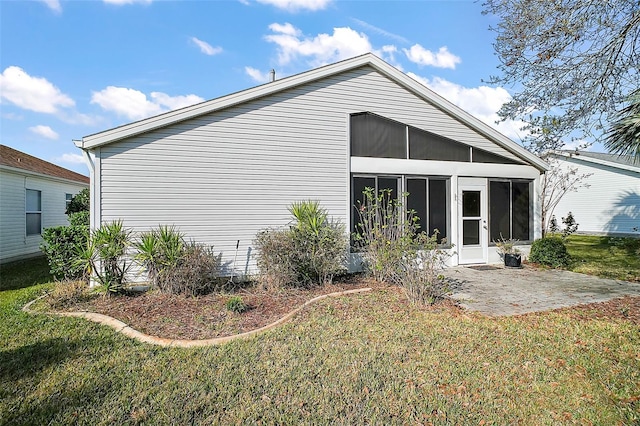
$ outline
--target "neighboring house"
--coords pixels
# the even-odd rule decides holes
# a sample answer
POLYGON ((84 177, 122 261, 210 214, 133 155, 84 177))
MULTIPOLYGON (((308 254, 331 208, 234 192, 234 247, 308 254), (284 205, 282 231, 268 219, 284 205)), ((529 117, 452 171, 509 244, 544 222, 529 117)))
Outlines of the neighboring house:
POLYGON ((85 188, 89 188, 89 178, 80 174, 66 169, 0 144, 0 263, 31 257, 40 254, 41 234, 44 228, 61 225, 68 225, 66 206, 73 196, 85 188))
POLYGON ((295 200, 318 199, 329 214, 353 229, 358 216, 354 208, 365 187, 387 188, 398 194, 409 192, 407 204, 418 212, 423 230, 437 229, 455 246, 451 264, 487 263, 500 260, 491 243, 502 235, 528 242, 541 235, 540 210, 537 201, 540 174, 549 167, 541 159, 372 54, 366 54, 239 92, 85 137, 75 144, 84 150, 91 169, 92 191, 91 209, 92 226, 120 219, 136 233, 162 224, 175 225, 191 239, 213 245, 230 267, 240 240, 237 269, 247 274, 256 272, 252 254, 254 237, 260 229, 283 226, 291 221, 287 207, 295 200))
POLYGON ((564 170, 575 169, 578 175, 592 174, 583 181, 590 186, 566 194, 560 201, 553 213, 562 228, 561 218, 566 216, 570 210, 579 226, 578 232, 592 234, 621 235, 640 235, 640 163, 635 163, 631 156, 622 156, 611 154, 577 151, 556 151, 552 156, 564 170))

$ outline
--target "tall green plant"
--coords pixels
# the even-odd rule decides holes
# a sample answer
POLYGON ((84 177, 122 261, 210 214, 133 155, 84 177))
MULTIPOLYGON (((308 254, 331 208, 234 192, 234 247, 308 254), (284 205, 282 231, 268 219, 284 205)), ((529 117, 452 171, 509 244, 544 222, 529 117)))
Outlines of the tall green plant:
POLYGON ((108 294, 120 292, 124 289, 130 265, 127 261, 127 250, 130 245, 130 239, 131 231, 124 227, 123 222, 120 220, 104 224, 93 232, 87 246, 78 248, 77 253, 79 263, 88 274, 96 279, 104 288, 108 294))
POLYGON ((154 285, 157 285, 158 274, 164 269, 176 267, 183 255, 185 246, 184 235, 178 231, 175 227, 161 225, 156 229, 142 233, 134 246, 137 250, 135 258, 147 271, 150 279, 154 285))
POLYGON ((86 279, 85 270, 77 261, 77 251, 85 248, 89 239, 89 230, 88 226, 61 226, 46 228, 42 233, 43 242, 40 247, 46 256, 50 267, 50 272, 56 279, 75 280, 86 279))

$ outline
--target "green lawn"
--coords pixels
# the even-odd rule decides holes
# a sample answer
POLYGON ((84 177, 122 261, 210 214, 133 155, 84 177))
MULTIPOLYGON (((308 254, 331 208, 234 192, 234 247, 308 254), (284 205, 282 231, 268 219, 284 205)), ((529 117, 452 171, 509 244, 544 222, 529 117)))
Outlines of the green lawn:
POLYGON ((431 311, 410 307, 396 291, 381 291, 320 302, 280 328, 248 340, 202 349, 166 349, 137 343, 105 327, 79 319, 28 315, 19 310, 24 304, 55 284, 39 284, 47 277, 41 263, 32 260, 17 268, 1 268, 0 315, 0 424, 281 424, 481 424, 607 424, 638 424, 640 420, 640 330, 630 322, 614 320, 578 320, 563 312, 495 319, 463 314, 447 309, 431 311))
POLYGON ((567 241, 567 249, 572 258, 571 271, 609 278, 631 281, 640 281, 640 239, 636 238, 615 238, 600 236, 571 235, 567 241))

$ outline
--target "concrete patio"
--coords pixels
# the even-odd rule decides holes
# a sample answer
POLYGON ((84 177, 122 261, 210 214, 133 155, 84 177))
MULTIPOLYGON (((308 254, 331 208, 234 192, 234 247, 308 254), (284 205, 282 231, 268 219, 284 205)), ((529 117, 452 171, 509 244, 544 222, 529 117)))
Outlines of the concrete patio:
POLYGON ((501 265, 481 265, 477 266, 448 268, 444 273, 451 283, 452 297, 466 309, 492 316, 504 316, 521 314, 529 312, 542 311, 588 303, 600 302, 629 295, 640 296, 640 284, 610 279, 604 279, 593 276, 558 270, 540 270, 528 267, 519 269, 505 268, 501 265))

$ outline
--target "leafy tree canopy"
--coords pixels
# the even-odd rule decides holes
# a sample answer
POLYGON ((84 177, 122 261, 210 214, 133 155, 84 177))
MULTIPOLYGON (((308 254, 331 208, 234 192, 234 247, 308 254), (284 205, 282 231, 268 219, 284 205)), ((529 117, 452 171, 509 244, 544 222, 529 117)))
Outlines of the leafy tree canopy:
POLYGON ((592 141, 601 135, 616 112, 624 108, 627 98, 640 84, 640 3, 635 0, 485 0, 483 13, 497 16, 499 22, 492 28, 497 34, 494 47, 500 62, 501 75, 490 77, 489 83, 515 88, 515 93, 511 101, 503 105, 499 113, 502 119, 524 119, 528 135, 525 141, 529 148, 537 152, 560 148, 563 138, 582 139, 592 141))
POLYGON ((85 211, 89 211, 90 207, 90 194, 89 189, 85 188, 73 197, 70 202, 67 206, 66 213, 68 215, 79 212, 85 211))

